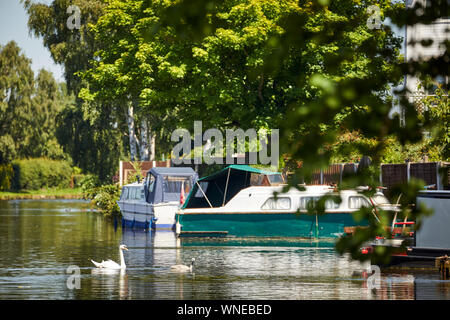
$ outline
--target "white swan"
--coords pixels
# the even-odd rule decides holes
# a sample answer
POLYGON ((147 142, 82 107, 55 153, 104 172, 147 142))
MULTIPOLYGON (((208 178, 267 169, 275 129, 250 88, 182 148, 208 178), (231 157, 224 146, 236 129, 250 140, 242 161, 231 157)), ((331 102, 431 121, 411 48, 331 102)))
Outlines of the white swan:
POLYGON ((117 263, 111 260, 103 261, 100 263, 96 262, 92 260, 91 261, 97 268, 114 269, 125 269, 126 267, 123 252, 123 250, 128 250, 127 246, 122 244, 122 245, 119 246, 120 256, 120 265, 117 263))
POLYGON ((171 266, 171 271, 178 272, 192 272, 195 260, 195 258, 192 258, 190 266, 184 265, 175 265, 171 266))

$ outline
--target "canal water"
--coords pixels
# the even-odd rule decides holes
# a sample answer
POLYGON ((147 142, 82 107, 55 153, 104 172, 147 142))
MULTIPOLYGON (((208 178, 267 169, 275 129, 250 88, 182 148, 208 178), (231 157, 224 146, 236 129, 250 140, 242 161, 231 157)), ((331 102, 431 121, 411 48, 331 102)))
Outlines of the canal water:
POLYGON ((441 281, 437 272, 393 273, 382 273, 378 289, 373 289, 361 272, 367 267, 335 252, 332 243, 311 241, 267 240, 178 240, 172 232, 145 232, 122 229, 120 224, 104 217, 93 211, 89 203, 81 200, 17 200, 13 201, 0 201, 0 300, 11 299, 204 299, 269 299, 274 300, 327 299, 450 299, 450 281, 441 281), (100 261, 110 259, 119 262, 118 246, 125 243, 130 250, 124 252, 127 267, 125 272, 99 272, 89 260, 100 261), (170 266, 176 264, 189 264, 193 256, 196 260, 193 272, 182 274, 171 272, 170 266))

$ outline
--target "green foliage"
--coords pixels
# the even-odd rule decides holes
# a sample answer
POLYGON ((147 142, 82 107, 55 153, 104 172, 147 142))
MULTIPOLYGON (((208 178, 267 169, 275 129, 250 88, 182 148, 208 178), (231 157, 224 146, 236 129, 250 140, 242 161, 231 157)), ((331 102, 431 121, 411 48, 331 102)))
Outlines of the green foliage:
POLYGON ((333 163, 358 163, 363 156, 376 144, 376 140, 371 139, 367 139, 357 132, 353 131, 347 131, 339 134, 334 144, 330 145, 327 149, 331 153, 330 162, 333 163))
POLYGON ((93 123, 106 115, 115 119, 123 131, 122 134, 128 134, 131 160, 137 160, 134 148, 136 141, 142 152, 150 135, 155 136, 163 151, 167 152, 169 148, 163 141, 167 141, 167 134, 170 133, 176 118, 176 112, 172 106, 169 113, 168 105, 176 99, 176 83, 181 82, 180 76, 183 68, 179 66, 177 53, 186 53, 183 47, 173 46, 169 38, 174 36, 169 32, 163 31, 158 36, 158 41, 151 44, 145 42, 142 34, 152 29, 158 21, 158 13, 168 4, 151 1, 109 1, 97 23, 90 26, 96 42, 102 46, 97 52, 90 69, 82 73, 87 83, 80 91, 79 96, 85 102, 83 106, 84 116, 93 123), (127 112, 133 108, 133 118, 127 116, 127 112), (167 96, 165 89, 173 93, 167 96), (127 123, 129 132, 124 130, 127 123), (156 99, 147 99, 155 95, 156 99))
POLYGON ((387 140, 387 146, 384 154, 382 158, 382 163, 404 163, 407 159, 411 162, 421 162, 425 160, 430 161, 440 161, 444 160, 439 153, 438 147, 434 146, 431 139, 425 137, 420 141, 416 143, 408 143, 403 145, 396 139, 393 137, 387 140))
MULTIPOLYGON (((431 138, 423 137, 421 141, 414 143, 407 143, 402 145, 395 136, 386 137, 385 144, 385 148, 381 157, 381 163, 404 163, 407 159, 411 162, 420 162, 425 160, 432 161, 439 161, 444 160, 440 151, 444 149, 442 145, 436 145, 431 138)), ((355 132, 348 132, 339 135, 336 142, 332 146, 328 148, 332 154, 331 159, 331 163, 344 163, 349 162, 358 163, 364 155, 370 153, 371 148, 377 145, 377 140, 365 138, 362 135, 355 132)))
POLYGON ((22 156, 27 152, 27 148, 31 147, 29 141, 32 135, 29 133, 32 129, 34 114, 33 110, 32 97, 35 90, 34 76, 31 67, 31 60, 21 53, 20 49, 14 41, 12 41, 0 47, 0 163, 7 163, 17 156, 22 156))
POLYGON ((79 182, 81 190, 84 195, 88 195, 90 191, 100 186, 102 184, 101 183, 97 176, 87 174, 89 175, 84 175, 84 176, 79 182))
POLYGON ((119 130, 114 127, 114 123, 107 116, 92 124, 88 121, 83 119, 83 113, 81 109, 74 104, 68 104, 60 113, 57 118, 57 123, 56 136, 64 151, 71 155, 73 164, 81 168, 84 172, 88 172, 97 175, 102 182, 109 182, 117 169, 119 161, 123 148, 119 130))
POLYGON ((440 160, 450 161, 450 103, 448 95, 448 90, 443 85, 438 84, 432 95, 425 96, 419 102, 419 106, 425 110, 423 115, 426 121, 434 125, 429 126, 430 134, 429 145, 435 148, 437 156, 440 160))
POLYGON ((0 164, 9 163, 16 157, 16 153, 15 144, 13 139, 10 134, 5 133, 4 135, 0 136, 0 164))
POLYGON ((117 203, 120 197, 120 193, 121 189, 119 184, 114 184, 110 185, 105 185, 88 189, 84 193, 84 198, 91 199, 94 204, 100 209, 102 213, 108 216, 121 216, 120 208, 117 203))
POLYGON ((0 164, 0 191, 9 190, 11 186, 11 182, 13 178, 13 168, 11 164, 0 164))
MULTIPOLYGON (((64 152, 69 154, 74 164, 86 172, 98 175, 102 181, 109 182, 117 169, 123 148, 122 134, 123 130, 122 124, 117 122, 110 113, 106 112, 100 117, 96 117, 95 121, 84 117, 82 101, 75 98, 84 85, 79 73, 86 71, 94 60, 95 52, 101 47, 102 43, 94 40, 89 24, 96 22, 103 12, 104 1, 78 0, 69 2, 65 0, 55 0, 47 4, 25 0, 23 2, 29 16, 28 25, 30 32, 43 39, 44 46, 48 48, 54 61, 64 66, 66 85, 63 106, 61 111, 56 118, 56 132, 57 140, 64 152), (82 24, 80 29, 69 30, 66 23, 68 18, 67 9, 70 4, 77 5, 81 11, 82 24)), ((108 107, 103 105, 104 110, 108 107)))
POLYGON ((54 187, 63 188, 68 188, 70 184, 72 170, 69 163, 67 161, 59 160, 53 160, 45 158, 35 158, 37 159, 15 160, 12 164, 14 172, 14 177, 12 185, 12 189, 17 190, 36 190, 44 188, 50 188, 54 187))
POLYGON ((36 78, 36 91, 32 99, 33 107, 33 118, 32 127, 28 134, 30 135, 28 151, 22 156, 31 157, 47 157, 53 159, 66 159, 67 157, 57 140, 55 136, 56 126, 56 120, 57 116, 63 107, 65 96, 64 84, 59 85, 54 79, 52 73, 41 68, 36 78))
POLYGON ((31 67, 31 61, 22 54, 16 42, 12 41, 0 48, 0 93, 1 97, 0 108, 0 163, 9 163, 15 158, 40 157, 47 157, 53 159, 66 159, 67 157, 58 143, 55 136, 55 119, 62 107, 64 96, 63 86, 57 84, 51 73, 43 69, 39 71, 35 80, 31 67))
POLYGON ((73 188, 80 188, 83 190, 92 187, 96 184, 99 184, 96 180, 94 175, 77 173, 72 175, 73 188))
POLYGON ((84 70, 89 66, 90 61, 94 56, 94 52, 100 47, 94 40, 89 28, 89 23, 95 22, 102 13, 104 5, 104 1, 94 0, 77 0, 73 1, 61 0, 55 0, 48 4, 40 3, 29 0, 22 0, 29 16, 28 23, 28 27, 31 33, 37 37, 42 38, 44 46, 49 49, 51 55, 55 63, 64 65, 65 78, 69 92, 73 92, 78 93, 81 83, 81 79, 77 73, 84 70), (69 16, 67 12, 68 5, 76 5, 80 8, 82 21, 80 29, 70 30, 67 26, 67 20, 69 16))
POLYGON ((145 178, 143 174, 141 162, 135 161, 136 162, 131 162, 131 163, 133 167, 134 171, 132 174, 128 175, 126 184, 132 183, 137 181, 138 178, 138 176, 141 180, 145 178))

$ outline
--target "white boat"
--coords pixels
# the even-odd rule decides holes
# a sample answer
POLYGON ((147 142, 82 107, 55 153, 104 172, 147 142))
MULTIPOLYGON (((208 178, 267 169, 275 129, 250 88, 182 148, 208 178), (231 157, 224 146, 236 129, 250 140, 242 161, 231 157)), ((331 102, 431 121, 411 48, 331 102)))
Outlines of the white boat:
POLYGON ((123 187, 120 199, 118 203, 122 213, 122 224, 127 227, 162 229, 172 230, 175 226, 175 214, 180 205, 180 196, 188 193, 198 177, 195 171, 189 167, 154 167, 148 172, 146 177, 143 182, 138 182, 126 185, 123 187))
POLYGON ((369 198, 356 190, 343 190, 337 197, 332 186, 306 186, 304 191, 293 188, 283 194, 284 185, 273 185, 270 181, 281 181, 274 176, 279 174, 260 170, 246 166, 232 165, 215 174, 198 180, 182 208, 177 212, 177 233, 181 236, 223 236, 246 237, 278 237, 335 238, 344 234, 347 228, 367 225, 367 221, 355 221, 352 213, 363 207, 373 208, 374 217, 378 219, 375 207, 393 211, 399 210, 396 206, 391 205, 381 192, 377 192, 375 197, 369 198), (328 196, 324 202, 324 214, 311 214, 311 208, 324 196, 328 196), (333 198, 340 198, 336 202, 333 198))
POLYGON ((120 208, 122 215, 122 225, 129 227, 134 227, 147 229, 151 227, 152 223, 154 220, 154 213, 153 208, 151 204, 145 201, 144 183, 135 182, 131 184, 125 185, 122 189, 121 195, 119 201, 117 202, 120 208))

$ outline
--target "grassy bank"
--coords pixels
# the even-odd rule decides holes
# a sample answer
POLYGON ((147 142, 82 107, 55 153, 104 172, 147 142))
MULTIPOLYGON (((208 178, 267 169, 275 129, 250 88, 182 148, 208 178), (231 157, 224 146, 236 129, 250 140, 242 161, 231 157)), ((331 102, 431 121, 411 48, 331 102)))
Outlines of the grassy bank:
POLYGON ((81 188, 47 188, 49 189, 33 190, 22 190, 17 192, 9 191, 0 191, 0 200, 30 199, 82 199, 82 192, 81 188))

